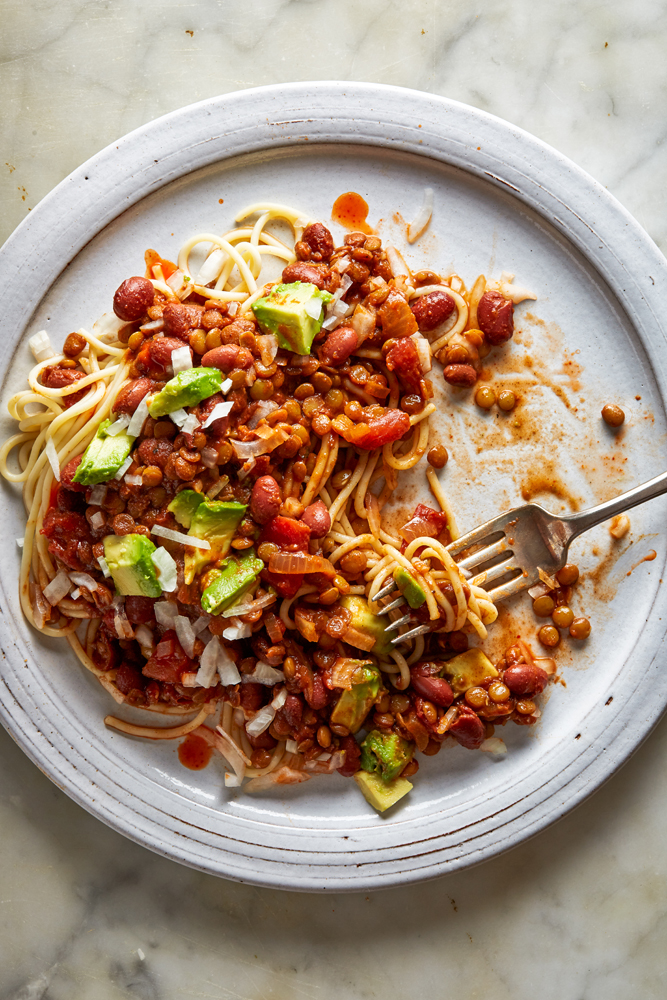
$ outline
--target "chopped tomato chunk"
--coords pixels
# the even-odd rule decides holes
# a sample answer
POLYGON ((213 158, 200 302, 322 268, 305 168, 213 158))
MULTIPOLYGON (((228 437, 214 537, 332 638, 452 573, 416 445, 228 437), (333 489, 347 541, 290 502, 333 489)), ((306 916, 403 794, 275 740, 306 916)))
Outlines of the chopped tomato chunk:
POLYGON ((412 518, 399 529, 399 534, 408 542, 421 536, 437 537, 447 525, 447 515, 442 512, 436 511, 423 504, 418 504, 415 509, 412 518))
POLYGON ((281 516, 275 516, 263 527, 259 542, 271 542, 282 547, 295 546, 305 551, 311 536, 311 530, 304 522, 281 516))
POLYGON ((382 416, 367 422, 362 422, 348 426, 340 431, 345 440, 359 448, 366 450, 376 449, 400 439, 410 428, 410 422, 408 414, 400 410, 394 409, 388 409, 382 416))
POLYGON ((416 345, 411 337, 399 339, 386 354, 386 363, 389 370, 394 371, 403 384, 417 394, 421 394, 422 368, 416 345))

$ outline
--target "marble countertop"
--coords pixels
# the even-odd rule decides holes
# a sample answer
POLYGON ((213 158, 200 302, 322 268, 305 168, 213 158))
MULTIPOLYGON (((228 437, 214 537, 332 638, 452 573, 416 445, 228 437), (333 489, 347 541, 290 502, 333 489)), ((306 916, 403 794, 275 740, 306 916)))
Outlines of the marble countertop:
MULTIPOLYGON (((602 790, 554 827, 510 853, 474 869, 411 888, 359 895, 313 896, 246 887, 190 871, 130 843, 85 813, 45 778, 0 730, 0 996, 5 1000, 175 1000, 188 997, 251 1000, 442 996, 491 1000, 608 1000, 663 997, 667 922, 667 853, 664 849, 667 725, 664 720, 630 762, 602 790)), ((9 0, 4 4, 1 64, 0 239, 4 239, 46 193, 81 162, 120 135, 168 111, 213 95, 267 83, 315 79, 350 79, 403 85, 455 98, 507 119, 552 144, 606 185, 667 252, 667 203, 664 196, 667 12, 662 4, 556 0, 540 7, 528 0, 482 0, 474 9, 460 0, 365 0, 218 0, 107 2, 96 0, 9 0)))

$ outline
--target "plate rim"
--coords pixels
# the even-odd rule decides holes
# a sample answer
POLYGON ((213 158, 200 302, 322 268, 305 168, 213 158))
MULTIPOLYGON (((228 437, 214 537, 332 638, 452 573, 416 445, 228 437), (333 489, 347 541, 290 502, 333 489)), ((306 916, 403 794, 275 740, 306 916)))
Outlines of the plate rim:
MULTIPOLYGON (((247 153, 303 145, 343 143, 413 153, 460 168, 514 196, 555 227, 586 258, 606 283, 620 282, 615 293, 644 345, 665 336, 664 324, 654 307, 667 292, 667 263, 646 232, 600 184, 564 156, 532 135, 480 110, 442 97, 386 85, 321 81, 256 88, 215 97, 174 111, 137 129, 90 158, 51 191, 11 235, 0 251, 0 327, 6 334, 0 354, 5 363, 44 295, 86 243, 116 218, 151 193, 203 167, 247 153), (190 141, 186 146, 176 140, 184 125, 190 141), (506 142, 505 161, 499 165, 496 149, 506 142), (218 116, 223 127, 211 136, 211 127, 218 116), (69 208, 65 227, 60 221, 69 208)), ((218 832, 204 831, 199 839, 186 829, 187 822, 172 815, 173 829, 158 825, 157 809, 130 808, 113 792, 114 780, 97 776, 90 756, 79 755, 77 768, 58 734, 46 735, 50 722, 17 677, 1 678, 0 718, 8 732, 44 773, 85 809, 125 836, 167 857, 203 871, 244 882, 302 891, 363 891, 420 881, 479 863, 521 843, 562 817, 613 775, 651 732, 667 704, 667 677, 661 684, 656 664, 665 640, 653 635, 642 642, 649 659, 633 697, 654 677, 661 696, 653 701, 640 726, 630 731, 620 722, 621 707, 615 705, 613 740, 592 731, 575 760, 564 760, 565 770, 548 778, 547 785, 561 777, 561 783, 544 797, 534 790, 535 804, 517 814, 515 801, 505 806, 515 831, 509 842, 496 843, 491 832, 481 832, 482 844, 457 859, 444 842, 456 831, 441 831, 415 840, 432 859, 405 867, 410 858, 360 859, 373 851, 334 851, 325 874, 313 848, 278 846, 274 849, 241 855, 214 842, 218 832), (205 846, 209 850, 205 859, 185 847, 205 846), (566 803, 555 803, 556 792, 569 790, 566 803), (296 851, 303 860, 286 857, 296 851), (335 861, 347 852, 348 862, 335 861)), ((17 624, 6 615, 0 631, 9 659, 33 650, 22 639, 17 624)), ((365 825, 381 841, 380 854, 392 852, 391 832, 415 824, 430 826, 419 817, 389 826, 365 825)), ((655 381, 665 398, 667 362, 647 350, 655 381)), ((567 757, 561 743, 553 758, 567 757)), ((312 836, 314 831, 302 830, 296 840, 312 836)), ((4 578, 0 603, 6 606, 4 578)))

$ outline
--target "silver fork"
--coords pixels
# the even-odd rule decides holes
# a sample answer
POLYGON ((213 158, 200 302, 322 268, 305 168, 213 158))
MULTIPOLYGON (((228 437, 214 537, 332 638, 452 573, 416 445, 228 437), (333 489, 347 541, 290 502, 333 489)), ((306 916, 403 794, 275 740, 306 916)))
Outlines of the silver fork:
MULTIPOLYGON (((565 565, 570 544, 578 536, 592 527, 649 500, 667 492, 667 472, 611 500, 578 513, 562 516, 554 515, 535 503, 516 508, 494 518, 462 536, 446 548, 453 557, 474 546, 481 547, 456 563, 467 579, 484 574, 479 582, 494 602, 502 601, 531 587, 540 581, 540 569, 551 578, 565 565), (488 584, 508 578, 489 590, 488 584)), ((430 625, 420 625, 390 641, 394 646, 432 630, 430 625)), ((408 614, 391 623, 385 631, 391 632, 410 622, 412 616, 408 614)), ((406 599, 398 597, 379 611, 382 615, 403 605, 406 599)), ((396 588, 393 580, 376 595, 376 601, 391 595, 396 588)))

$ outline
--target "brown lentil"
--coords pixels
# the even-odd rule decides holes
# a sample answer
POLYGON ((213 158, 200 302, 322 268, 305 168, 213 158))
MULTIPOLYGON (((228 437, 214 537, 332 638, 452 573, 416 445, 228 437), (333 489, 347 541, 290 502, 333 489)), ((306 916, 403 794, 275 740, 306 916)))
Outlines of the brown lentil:
POLYGON ((140 348, 143 343, 144 339, 144 335, 139 331, 137 331, 131 335, 128 340, 128 348, 132 351, 136 351, 140 348))
POLYGON ((312 377, 311 381, 318 393, 328 393, 333 384, 332 380, 329 376, 322 372, 316 371, 312 377))
POLYGON ((356 576, 367 568, 367 557, 361 550, 353 550, 342 557, 340 563, 341 568, 347 575, 356 576))
POLYGON ((332 410, 335 411, 340 410, 343 406, 345 398, 341 390, 335 388, 330 390, 326 393, 325 400, 326 405, 332 410))
POLYGON ((503 682, 494 682, 489 686, 488 693, 490 699, 495 703, 501 703, 507 701, 510 695, 509 689, 503 682))
POLYGON ((86 339, 81 335, 77 333, 70 333, 66 339, 63 348, 63 353, 69 358, 74 358, 78 356, 85 347, 87 343, 86 339))
POLYGON ((433 468, 440 469, 446 465, 449 456, 446 448, 440 444, 430 449, 427 454, 427 461, 433 468))
POLYGON ((414 759, 407 764, 401 773, 401 777, 409 778, 416 774, 419 769, 419 762, 414 759))
POLYGON ((556 574, 557 581, 563 586, 572 586, 577 583, 579 576, 579 572, 578 567, 574 564, 565 564, 556 574))
POLYGON ((488 704, 488 696, 486 691, 480 687, 469 688, 465 693, 465 700, 472 708, 480 708, 488 704))
POLYGON ((202 355, 206 352, 207 346, 206 342, 207 338, 206 332, 202 329, 198 329, 189 336, 189 345, 195 353, 202 355))
POLYGON ((481 409, 490 409, 496 402, 496 394, 490 386, 482 385, 477 390, 475 394, 475 402, 481 409))
POLYGON ((274 390, 273 383, 267 379, 262 379, 258 378, 250 388, 250 395, 253 400, 269 400, 273 394, 274 390))
POLYGON ((625 414, 621 407, 616 404, 606 404, 602 409, 601 413, 602 417, 606 424, 612 427, 618 427, 622 425, 625 419, 625 414))
POLYGON ((560 628, 568 628, 572 623, 574 619, 574 614, 570 608, 565 605, 560 606, 555 608, 552 614, 552 619, 555 625, 560 628))
POLYGON ((575 618, 569 628, 569 633, 571 637, 582 640, 589 637, 591 630, 590 620, 583 618, 575 618))
POLYGON ((558 645, 560 641, 560 634, 555 626, 551 625, 543 625, 538 632, 538 638, 542 645, 552 648, 558 645))
POLYGON ((212 329, 205 337, 205 347, 207 351, 221 346, 221 331, 218 329, 212 329))
POLYGON ((312 384, 308 382, 306 382, 297 386, 294 391, 294 395, 297 400, 303 400, 315 394, 315 390, 312 384))
POLYGON ((340 595, 338 588, 332 587, 319 594, 318 603, 327 606, 334 604, 338 599, 340 595))
POLYGON ((506 412, 513 410, 516 405, 516 395, 510 390, 502 390, 498 396, 497 402, 500 409, 506 412))
POLYGON ((145 488, 151 488, 159 486, 162 482, 163 476, 162 470, 157 466, 146 466, 142 474, 142 486, 145 488))
POLYGON ((317 741, 322 748, 327 748, 331 745, 332 739, 331 732, 328 726, 322 724, 317 731, 317 741))
POLYGON ((318 413, 313 418, 311 426, 313 431, 320 437, 323 437, 328 434, 331 428, 331 419, 326 414, 318 413))
POLYGON ((536 709, 536 703, 529 699, 521 699, 516 704, 516 711, 521 714, 528 715, 532 715, 536 709))

